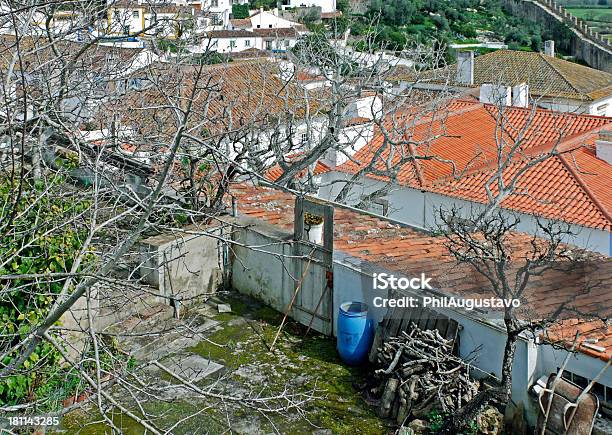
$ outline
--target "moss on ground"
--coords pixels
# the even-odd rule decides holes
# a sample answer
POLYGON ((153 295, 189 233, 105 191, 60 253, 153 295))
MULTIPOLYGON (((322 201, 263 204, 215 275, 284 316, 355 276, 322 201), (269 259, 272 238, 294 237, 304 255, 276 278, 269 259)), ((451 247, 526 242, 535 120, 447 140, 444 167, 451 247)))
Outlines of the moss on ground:
MULTIPOLYGON (((332 339, 312 332, 304 338, 305 328, 290 319, 284 326, 273 352, 269 350, 284 315, 279 312, 250 300, 235 297, 226 301, 232 305, 232 313, 224 313, 225 324, 207 338, 216 343, 226 343, 225 347, 216 346, 204 341, 189 350, 237 369, 254 368, 257 374, 265 378, 261 383, 272 394, 282 390, 287 383, 305 391, 316 386, 326 398, 315 402, 310 408, 309 420, 317 426, 339 434, 352 433, 375 434, 386 433, 386 427, 354 388, 352 384, 363 382, 366 369, 346 366, 339 358, 332 339), (240 307, 238 313, 234 306, 240 307), (295 385, 298 379, 301 385, 295 385)), ((315 429, 307 423, 302 429, 306 434, 315 429)), ((298 428, 294 421, 289 429, 293 434, 298 428)), ((282 428, 284 422, 273 421, 282 428)))
MULTIPOLYGON (((179 426, 179 430, 173 431, 174 434, 185 434, 202 433, 202 428, 206 428, 208 433, 224 433, 227 428, 223 415, 217 410, 211 407, 202 411, 202 405, 191 402, 181 401, 175 401, 169 402, 158 401, 154 402, 147 402, 143 407, 146 412, 156 416, 155 423, 160 427, 169 427, 189 415, 196 415, 179 426)), ((77 433, 81 435, 96 435, 110 433, 109 425, 101 422, 101 415, 97 412, 87 412, 80 410, 71 413, 63 417, 62 422, 63 429, 60 433, 77 433)), ((126 415, 116 414, 113 418, 113 423, 122 430, 124 435, 141 435, 145 433, 144 427, 126 415)), ((52 429, 49 434, 55 433, 52 429)))
MULTIPOLYGON (((232 313, 216 313, 210 315, 221 324, 209 333, 204 340, 188 350, 223 364, 231 372, 229 382, 257 390, 262 395, 280 393, 287 385, 295 392, 305 392, 317 387, 321 398, 310 404, 307 410, 307 419, 296 417, 269 416, 275 428, 282 433, 295 434, 309 434, 321 429, 333 434, 382 434, 390 431, 352 386, 356 383, 362 383, 366 376, 365 369, 346 366, 339 360, 333 339, 311 332, 304 338, 305 328, 293 321, 286 322, 272 353, 270 348, 283 317, 280 313, 249 298, 235 295, 222 298, 232 306, 232 313)), ((158 424, 163 427, 170 426, 186 416, 201 409, 207 403, 201 400, 164 402, 160 400, 147 403, 145 410, 159 416, 158 424)), ((209 433, 221 433, 226 430, 225 417, 218 409, 210 408, 180 426, 174 433, 193 433, 205 427, 209 433)), ((233 430, 237 433, 241 433, 240 427, 247 429, 257 426, 256 433, 273 432, 273 426, 267 419, 255 412, 243 408, 231 410, 233 430)), ((86 414, 80 411, 71 413, 62 424, 68 433, 92 434, 103 433, 107 427, 101 423, 85 425, 100 418, 98 414, 86 414)), ((141 426, 127 417, 116 418, 126 434, 140 434, 144 432, 141 426)), ((210 381, 203 379, 200 383, 204 384, 210 381)))

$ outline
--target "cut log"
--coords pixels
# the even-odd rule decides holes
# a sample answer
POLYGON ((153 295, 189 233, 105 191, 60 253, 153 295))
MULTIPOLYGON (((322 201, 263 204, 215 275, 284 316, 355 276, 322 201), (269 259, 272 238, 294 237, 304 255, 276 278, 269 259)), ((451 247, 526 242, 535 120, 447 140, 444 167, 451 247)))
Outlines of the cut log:
POLYGON ((381 399, 381 403, 378 409, 378 413, 379 417, 384 418, 389 417, 393 407, 396 394, 399 384, 399 380, 395 378, 388 379, 381 399))

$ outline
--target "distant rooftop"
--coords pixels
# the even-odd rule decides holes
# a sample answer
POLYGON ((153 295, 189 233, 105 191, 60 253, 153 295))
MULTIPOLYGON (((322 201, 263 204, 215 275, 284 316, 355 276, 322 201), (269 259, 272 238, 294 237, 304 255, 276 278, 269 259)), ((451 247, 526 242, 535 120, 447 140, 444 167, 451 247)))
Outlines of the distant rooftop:
MULTIPOLYGON (((409 275, 424 273, 431 278, 432 286, 446 295, 475 298, 491 298, 490 284, 469 265, 457 263, 444 244, 444 238, 426 232, 395 224, 385 219, 344 207, 335 207, 334 218, 334 250, 388 271, 409 275)), ((609 315, 612 295, 609 291, 612 280, 612 260, 593 253, 593 262, 578 271, 567 274, 554 269, 532 279, 525 293, 524 306, 529 307, 521 314, 533 319, 545 317, 558 308, 563 302, 567 302, 567 320, 561 325, 564 332, 575 332, 578 326, 589 322, 572 318, 574 309, 580 312, 596 312, 603 317, 609 315), (601 282, 600 286, 584 290, 588 281, 601 282), (573 294, 574 299, 567 297, 573 294)), ((270 188, 242 184, 232 185, 231 193, 238 200, 238 211, 240 215, 256 218, 276 227, 291 232, 293 228, 295 196, 270 188)), ((510 258, 528 257, 533 236, 516 232, 508 240, 510 258)), ((612 328, 597 328, 604 352, 594 352, 590 349, 580 348, 591 356, 605 360, 612 356, 612 328)), ((555 334, 557 340, 562 339, 555 334)))
MULTIPOLYGON (((493 52, 475 57, 474 64, 474 85, 478 86, 487 83, 501 83, 510 87, 524 82, 530 84, 530 93, 535 96, 559 97, 591 101, 612 95, 612 74, 575 63, 540 53, 506 50, 498 50, 493 52)), ((461 85, 455 81, 456 63, 443 68, 434 70, 419 74, 419 80, 426 82, 442 82, 451 85, 461 85)), ((395 73, 390 74, 389 80, 414 80, 416 76, 406 68, 400 66, 395 73)))
MULTIPOLYGON (((554 112, 542 109, 535 110, 509 107, 503 111, 505 119, 503 138, 512 144, 521 132, 523 153, 504 172, 509 177, 523 166, 526 160, 550 151, 555 146, 566 154, 554 156, 535 166, 521 176, 517 189, 518 193, 505 199, 501 206, 522 212, 565 221, 589 227, 608 230, 612 230, 612 191, 609 186, 612 175, 612 166, 595 155, 594 144, 600 129, 611 124, 612 118, 554 112), (530 125, 526 131, 522 131, 525 125, 530 125)), ((486 202, 485 184, 496 165, 498 125, 496 118, 496 107, 472 101, 454 100, 449 105, 448 114, 438 122, 418 122, 411 133, 413 140, 425 142, 412 150, 394 153, 395 162, 408 152, 418 156, 436 156, 432 159, 416 160, 403 164, 398 173, 397 184, 477 202, 486 202), (437 134, 443 136, 427 142, 427 138, 437 134)), ((378 151, 383 146, 381 158, 385 160, 389 153, 382 134, 377 129, 373 139, 355 154, 351 160, 336 168, 337 171, 355 173, 370 163, 378 151)), ((376 180, 385 178, 375 175, 368 175, 376 180)))

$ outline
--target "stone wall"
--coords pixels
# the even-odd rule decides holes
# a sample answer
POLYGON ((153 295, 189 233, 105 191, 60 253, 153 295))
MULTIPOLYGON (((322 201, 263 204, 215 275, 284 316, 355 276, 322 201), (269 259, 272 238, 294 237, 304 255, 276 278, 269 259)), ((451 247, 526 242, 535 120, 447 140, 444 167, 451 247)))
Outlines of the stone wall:
POLYGON ((564 32, 571 37, 555 40, 556 46, 583 61, 592 67, 612 73, 612 45, 598 34, 589 29, 585 22, 571 15, 562 7, 550 0, 502 0, 503 6, 513 14, 541 24, 548 29, 558 29, 560 34, 563 27, 569 28, 569 32, 564 32))

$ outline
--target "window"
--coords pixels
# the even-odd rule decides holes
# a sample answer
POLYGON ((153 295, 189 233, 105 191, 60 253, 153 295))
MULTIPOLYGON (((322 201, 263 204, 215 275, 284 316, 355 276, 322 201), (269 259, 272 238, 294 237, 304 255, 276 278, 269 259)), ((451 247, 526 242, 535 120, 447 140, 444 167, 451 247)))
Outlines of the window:
POLYGON ((250 40, 248 39, 246 39, 244 44, 246 48, 247 47, 250 47, 250 40))
POLYGON ((304 144, 308 142, 309 138, 309 136, 307 132, 305 132, 301 134, 301 143, 304 144))
POLYGON ((258 28, 262 27, 258 24, 257 27, 258 28))
POLYGON ((290 44, 290 41, 288 40, 284 40, 283 42, 285 47, 288 48, 289 48, 290 44))
MULTIPOLYGON (((599 398, 601 403, 600 411, 607 415, 612 415, 612 388, 596 382, 590 391, 599 398)), ((590 383, 590 380, 566 370, 565 369, 561 377, 583 388, 590 383)))
POLYGON ((266 41, 265 40, 266 45, 266 49, 268 50, 272 50, 272 41, 270 40, 266 41))
POLYGON ((121 15, 119 11, 120 10, 114 10, 113 15, 113 21, 120 21, 121 19, 121 15))
POLYGON ((270 23, 269 28, 272 28, 272 24, 271 25, 270 23))
POLYGON ((211 0, 211 7, 215 7, 215 8, 219 6, 219 4, 218 0, 211 0))
POLYGON ((212 25, 219 25, 223 24, 223 21, 221 13, 215 13, 211 14, 211 19, 212 25))
POLYGON ((236 40, 230 40, 230 49, 232 49, 236 47, 236 40))
POLYGON ((130 27, 129 25, 125 25, 124 27, 123 25, 124 34, 127 35, 130 33, 130 27))
POLYGON ((132 17, 135 18, 139 18, 140 16, 139 12, 138 10, 134 10, 132 13, 132 17))

